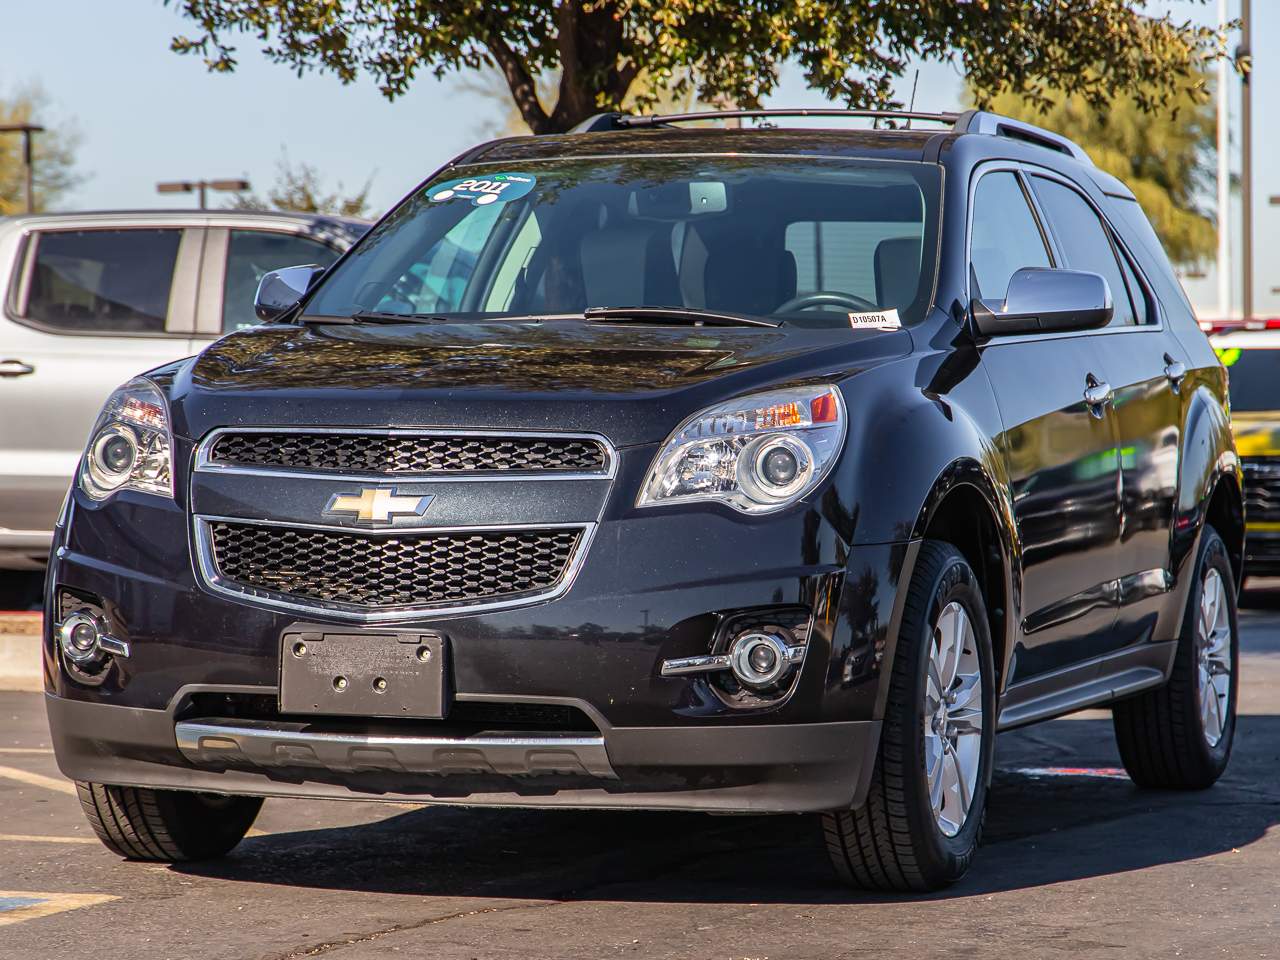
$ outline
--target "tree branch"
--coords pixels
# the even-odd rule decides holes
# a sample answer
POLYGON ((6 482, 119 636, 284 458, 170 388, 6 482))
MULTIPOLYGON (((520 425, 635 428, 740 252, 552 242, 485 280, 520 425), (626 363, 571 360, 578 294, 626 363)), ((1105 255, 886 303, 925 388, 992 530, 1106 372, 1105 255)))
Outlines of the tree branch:
POLYGON ((535 80, 525 64, 499 34, 494 33, 487 38, 485 44, 499 66, 510 89, 513 99, 525 122, 533 133, 538 134, 552 132, 550 118, 538 99, 535 80))

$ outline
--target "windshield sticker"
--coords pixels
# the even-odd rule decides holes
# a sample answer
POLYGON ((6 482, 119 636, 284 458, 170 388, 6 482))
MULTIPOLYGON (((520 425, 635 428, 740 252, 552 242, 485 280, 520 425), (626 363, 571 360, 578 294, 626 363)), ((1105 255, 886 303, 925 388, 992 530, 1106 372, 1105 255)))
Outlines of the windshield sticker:
POLYGON ((897 308, 892 308, 886 311, 866 312, 861 313, 853 312, 848 313, 850 326, 854 329, 869 329, 892 330, 901 329, 901 324, 897 308))
POLYGON ((521 198, 530 192, 536 184, 536 178, 530 175, 513 173, 497 173, 486 177, 451 180, 431 187, 427 194, 432 203, 462 199, 470 200, 473 206, 483 206, 499 202, 508 202, 521 198))

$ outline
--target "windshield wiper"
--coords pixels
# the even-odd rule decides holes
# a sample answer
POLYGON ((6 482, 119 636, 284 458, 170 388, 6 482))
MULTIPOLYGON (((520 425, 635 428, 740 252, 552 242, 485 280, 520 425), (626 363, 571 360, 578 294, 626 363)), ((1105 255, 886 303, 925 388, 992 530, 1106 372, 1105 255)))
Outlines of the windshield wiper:
POLYGON ((326 316, 304 315, 298 318, 301 323, 345 325, 361 324, 432 323, 448 322, 446 317, 429 314, 410 313, 406 314, 374 311, 358 311, 348 316, 326 316))
POLYGON ((591 307, 584 311, 585 320, 597 322, 632 321, 654 323, 686 323, 698 326, 744 326, 776 328, 778 323, 760 318, 687 307, 658 307, 638 306, 634 307, 591 307))

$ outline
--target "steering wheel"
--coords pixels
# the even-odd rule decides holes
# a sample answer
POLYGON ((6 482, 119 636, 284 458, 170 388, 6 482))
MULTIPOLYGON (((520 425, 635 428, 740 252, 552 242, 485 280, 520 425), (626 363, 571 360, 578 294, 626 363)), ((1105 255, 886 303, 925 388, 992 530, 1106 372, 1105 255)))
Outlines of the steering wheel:
POLYGON ((779 314, 790 313, 821 306, 841 306, 860 311, 877 311, 881 309, 877 304, 851 294, 835 291, 818 291, 793 298, 776 308, 773 312, 779 314))

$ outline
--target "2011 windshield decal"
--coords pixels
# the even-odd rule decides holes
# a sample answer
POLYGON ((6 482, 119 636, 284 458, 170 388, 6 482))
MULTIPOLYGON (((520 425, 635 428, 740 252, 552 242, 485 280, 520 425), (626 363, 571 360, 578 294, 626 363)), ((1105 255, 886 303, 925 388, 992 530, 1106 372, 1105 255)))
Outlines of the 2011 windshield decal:
POLYGON ((431 187, 427 192, 428 198, 433 202, 461 200, 470 200, 473 206, 483 206, 499 202, 510 202, 528 194, 536 184, 536 178, 531 175, 505 172, 482 177, 451 180, 431 187))

